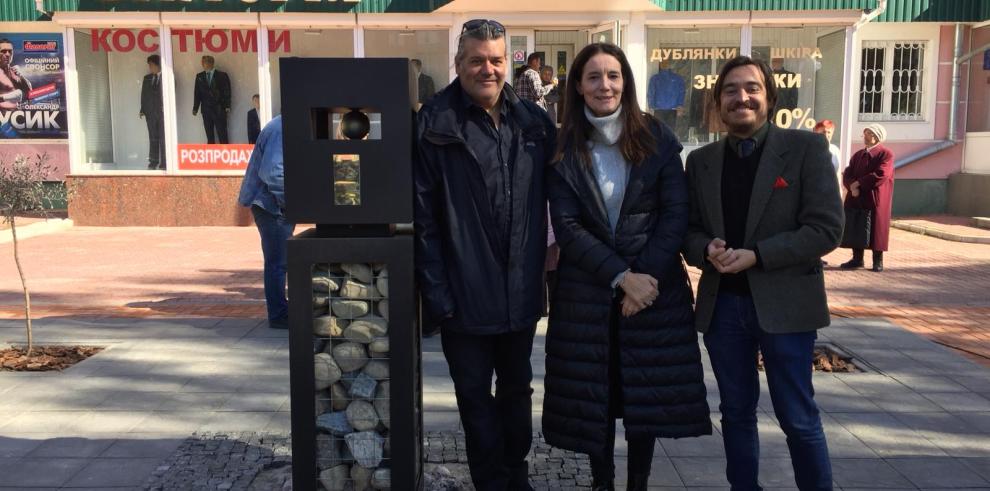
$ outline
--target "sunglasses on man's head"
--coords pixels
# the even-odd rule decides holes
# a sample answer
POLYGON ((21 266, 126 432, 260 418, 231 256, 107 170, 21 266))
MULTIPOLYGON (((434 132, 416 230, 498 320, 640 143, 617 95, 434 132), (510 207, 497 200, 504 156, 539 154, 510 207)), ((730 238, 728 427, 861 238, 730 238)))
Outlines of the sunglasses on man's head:
POLYGON ((464 23, 462 27, 461 35, 470 32, 478 31, 484 29, 489 29, 494 35, 505 34, 505 27, 500 23, 498 21, 485 19, 473 19, 464 23))

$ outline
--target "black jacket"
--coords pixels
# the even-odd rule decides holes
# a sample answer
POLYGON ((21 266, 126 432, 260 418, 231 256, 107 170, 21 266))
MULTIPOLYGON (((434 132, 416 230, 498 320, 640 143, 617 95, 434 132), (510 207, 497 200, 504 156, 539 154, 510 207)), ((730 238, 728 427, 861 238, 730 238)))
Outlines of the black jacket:
MULTIPOLYGON (((145 75, 142 81, 140 108, 140 113, 150 118, 160 118, 163 114, 163 105, 161 83, 161 79, 157 85, 154 82, 155 75, 150 73, 145 75)), ((159 73, 159 79, 162 77, 159 73)))
POLYGON ((250 144, 255 144, 260 134, 261 128, 260 121, 257 109, 253 108, 247 112, 247 125, 248 139, 250 144))
POLYGON ((698 342, 693 325, 692 292, 679 252, 687 229, 689 209, 687 183, 679 155, 682 148, 669 128, 654 121, 654 134, 658 142, 658 152, 631 170, 616 230, 613 238, 602 197, 592 172, 571 152, 547 170, 547 187, 555 236, 560 249, 556 288, 553 292, 546 348, 547 353, 543 429, 547 442, 557 447, 601 456, 608 432, 609 387, 608 383, 609 331, 614 291, 610 286, 616 275, 625 270, 653 275, 659 282, 659 296, 650 307, 629 318, 618 316, 618 331, 623 423, 630 438, 687 437, 712 433, 698 342))
POLYGON ((542 306, 543 265, 546 251, 546 201, 544 191, 544 171, 554 149, 555 128, 543 110, 531 103, 519 99, 507 84, 503 92, 503 104, 512 104, 510 113, 517 133, 512 181, 512 216, 508 250, 499 247, 499 235, 478 160, 468 146, 461 131, 466 114, 459 79, 454 81, 426 103, 417 115, 416 148, 414 155, 416 258, 416 270, 425 310, 425 320, 430 326, 443 322, 445 328, 473 334, 495 334, 532 328, 540 317, 542 306))
POLYGON ((199 72, 196 76, 194 94, 194 103, 193 110, 198 111, 202 105, 204 111, 210 111, 217 114, 227 111, 231 108, 231 86, 230 79, 227 73, 216 69, 211 83, 209 80, 206 71, 199 72))

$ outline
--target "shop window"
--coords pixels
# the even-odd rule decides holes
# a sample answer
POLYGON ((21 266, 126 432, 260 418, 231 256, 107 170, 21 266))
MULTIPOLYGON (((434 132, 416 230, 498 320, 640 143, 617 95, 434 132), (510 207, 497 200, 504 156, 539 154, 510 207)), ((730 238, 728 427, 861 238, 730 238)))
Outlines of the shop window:
POLYGON ((306 58, 327 57, 350 58, 354 56, 353 43, 354 45, 353 31, 349 29, 307 29, 299 30, 284 31, 289 38, 289 50, 282 49, 269 53, 272 93, 272 116, 281 114, 280 61, 282 57, 299 57, 306 58))
POLYGON ((75 62, 78 80, 80 135, 83 161, 76 164, 76 171, 164 169, 166 163, 164 148, 164 120, 163 116, 158 29, 74 29, 75 62))
MULTIPOLYGON (((199 30, 175 27, 171 29, 172 55, 175 85, 176 123, 179 170, 241 170, 246 169, 251 150, 248 133, 248 112, 253 109, 252 96, 258 93, 257 29, 215 29, 199 30)), ((291 40, 287 32, 269 31, 269 50, 275 53, 291 52, 291 40)))
POLYGON ((861 50, 859 121, 921 121, 925 119, 923 106, 924 96, 924 61, 927 42, 921 41, 863 41, 861 50))
POLYGON ((812 130, 818 121, 829 119, 835 127, 834 134, 841 134, 841 119, 845 34, 845 27, 837 26, 753 27, 753 57, 767 62, 772 68, 778 95, 777 103, 771 119, 775 125, 782 128, 812 130))
POLYGON ((436 93, 442 90, 449 82, 449 29, 413 30, 391 30, 365 29, 365 57, 405 57, 410 59, 416 82, 416 98, 420 104, 424 103, 436 93))
POLYGON ((649 78, 645 82, 647 86, 647 100, 645 104, 656 117, 671 127, 687 150, 692 149, 719 139, 725 128, 722 123, 712 95, 719 70, 728 60, 739 55, 740 29, 736 27, 726 28, 647 28, 647 57, 649 78))

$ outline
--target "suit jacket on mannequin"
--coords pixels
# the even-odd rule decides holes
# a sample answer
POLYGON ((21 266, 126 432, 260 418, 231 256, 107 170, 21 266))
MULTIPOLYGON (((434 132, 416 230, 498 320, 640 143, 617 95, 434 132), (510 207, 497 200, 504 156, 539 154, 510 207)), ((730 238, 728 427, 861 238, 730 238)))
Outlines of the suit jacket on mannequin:
POLYGON ((193 110, 198 112, 201 106, 204 112, 215 109, 222 111, 228 111, 231 107, 231 86, 230 79, 227 73, 214 68, 214 74, 211 82, 206 71, 199 72, 196 76, 195 82, 194 105, 193 110))

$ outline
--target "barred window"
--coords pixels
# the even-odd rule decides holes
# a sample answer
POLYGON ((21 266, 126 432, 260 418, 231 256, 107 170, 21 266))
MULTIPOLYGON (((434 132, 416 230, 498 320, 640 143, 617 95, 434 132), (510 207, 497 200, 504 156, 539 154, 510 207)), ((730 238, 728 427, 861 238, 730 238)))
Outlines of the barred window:
POLYGON ((859 121, 919 121, 925 118, 923 107, 924 93, 923 83, 925 50, 928 42, 918 41, 863 41, 862 46, 862 57, 860 75, 860 92, 859 121))

